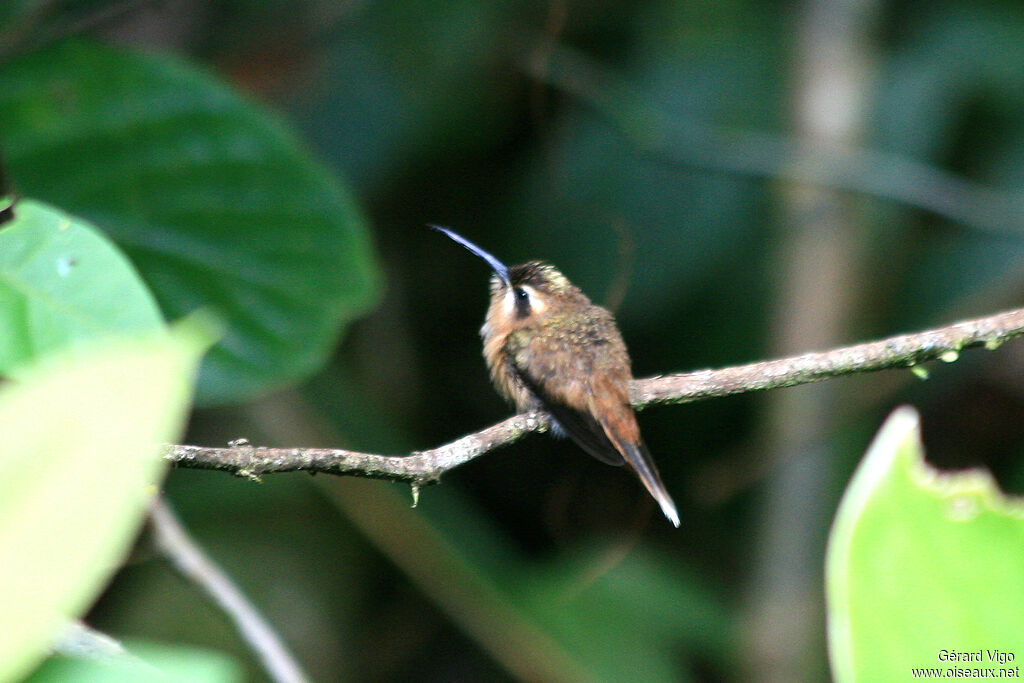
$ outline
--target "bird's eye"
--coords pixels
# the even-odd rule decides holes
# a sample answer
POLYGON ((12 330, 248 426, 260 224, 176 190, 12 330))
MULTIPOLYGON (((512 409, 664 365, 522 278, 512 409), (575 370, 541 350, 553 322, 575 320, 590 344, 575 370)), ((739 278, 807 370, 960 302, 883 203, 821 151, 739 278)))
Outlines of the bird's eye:
POLYGON ((524 287, 514 287, 514 296, 516 316, 521 319, 528 317, 531 312, 531 303, 529 294, 524 287))

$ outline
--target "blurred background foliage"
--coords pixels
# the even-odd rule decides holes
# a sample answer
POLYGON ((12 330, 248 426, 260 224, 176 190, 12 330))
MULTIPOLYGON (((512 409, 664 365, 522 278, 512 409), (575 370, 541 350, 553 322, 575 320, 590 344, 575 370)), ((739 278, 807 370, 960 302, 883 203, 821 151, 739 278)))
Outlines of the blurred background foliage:
MULTIPOLYGON (((595 300, 615 307, 638 376, 737 363, 945 323, 1021 304, 1024 216, 1024 15, 1011 0, 787 3, 738 0, 364 2, 19 0, 0 4, 0 149, 13 190, 89 218, 126 250, 170 318, 206 303, 233 312, 231 333, 205 366, 188 442, 219 445, 240 436, 265 445, 338 446, 395 454, 433 446, 491 423, 509 413, 488 382, 477 333, 487 303, 483 265, 424 227, 428 221, 450 226, 509 262, 550 259, 595 300), (817 32, 834 20, 840 41, 860 60, 852 125, 835 140, 810 138, 803 110, 817 32), (808 185, 842 206, 844 219, 830 231, 798 204, 808 185), (787 322, 818 306, 829 312, 809 335, 787 322)), ((265 612, 317 680, 826 680, 821 574, 824 538, 842 488, 882 416, 903 401, 921 408, 929 457, 948 468, 986 463, 1009 491, 1023 489, 1021 346, 1012 342, 994 353, 970 353, 923 383, 902 372, 832 381, 823 400, 813 387, 649 410, 640 422, 684 523, 672 530, 630 476, 588 458, 572 444, 535 436, 464 466, 424 492, 415 510, 407 487, 374 481, 275 474, 259 485, 210 472, 173 471, 166 488, 191 530, 265 612)), ((88 616, 89 623, 116 636, 194 644, 235 655, 257 681, 263 675, 222 615, 142 547, 88 616)), ((823 92, 842 124, 846 92, 823 92)))

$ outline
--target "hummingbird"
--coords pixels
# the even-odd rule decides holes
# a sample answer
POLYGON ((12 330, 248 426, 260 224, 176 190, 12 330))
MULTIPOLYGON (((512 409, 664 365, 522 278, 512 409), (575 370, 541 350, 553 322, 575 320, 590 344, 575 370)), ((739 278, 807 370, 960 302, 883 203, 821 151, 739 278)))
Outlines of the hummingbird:
POLYGON ((473 243, 445 227, 430 225, 487 262, 493 271, 490 283, 490 302, 482 328, 483 354, 496 390, 520 411, 541 410, 551 415, 554 434, 569 437, 591 456, 611 465, 628 464, 674 526, 679 527, 679 515, 644 442, 629 398, 629 384, 632 379, 631 360, 611 312, 595 304, 552 265, 539 260, 509 267, 473 243))

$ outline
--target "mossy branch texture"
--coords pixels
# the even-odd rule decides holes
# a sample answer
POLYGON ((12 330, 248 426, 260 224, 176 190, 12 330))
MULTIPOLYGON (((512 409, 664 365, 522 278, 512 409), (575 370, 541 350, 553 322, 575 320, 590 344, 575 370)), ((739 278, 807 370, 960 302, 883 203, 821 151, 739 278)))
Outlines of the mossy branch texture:
MULTIPOLYGON (((636 409, 662 404, 678 404, 741 393, 794 386, 852 374, 895 368, 911 368, 930 360, 954 361, 962 350, 980 346, 993 350, 1010 338, 1024 335, 1024 308, 942 327, 831 350, 713 370, 705 370, 633 380, 630 400, 636 409)), ((224 447, 167 445, 165 458, 177 467, 220 470, 253 479, 269 473, 300 471, 390 479, 419 486, 437 482, 443 473, 496 448, 513 443, 529 433, 547 431, 551 419, 541 411, 520 414, 436 448, 399 456, 380 455, 340 449, 256 447, 241 439, 224 447)))

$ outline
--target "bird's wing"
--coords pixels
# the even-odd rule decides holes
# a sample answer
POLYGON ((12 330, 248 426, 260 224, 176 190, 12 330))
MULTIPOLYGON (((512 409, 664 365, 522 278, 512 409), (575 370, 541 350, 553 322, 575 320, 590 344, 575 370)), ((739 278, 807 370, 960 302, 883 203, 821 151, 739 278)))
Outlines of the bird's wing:
POLYGON ((586 364, 587 360, 564 339, 532 337, 511 334, 505 344, 511 370, 556 422, 556 432, 560 430, 591 455, 608 464, 623 465, 622 456, 609 440, 602 425, 585 410, 587 394, 591 392, 590 381, 592 374, 586 367, 575 367, 580 363, 586 364), (572 373, 565 373, 566 368, 572 368, 572 373))
POLYGON ((563 338, 510 335, 506 350, 513 370, 563 430, 581 447, 599 460, 614 465, 629 464, 645 487, 656 500, 667 518, 678 528, 679 520, 675 505, 667 491, 643 441, 628 396, 628 366, 617 372, 594 366, 593 359, 587 352, 573 346, 563 338))

